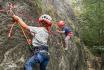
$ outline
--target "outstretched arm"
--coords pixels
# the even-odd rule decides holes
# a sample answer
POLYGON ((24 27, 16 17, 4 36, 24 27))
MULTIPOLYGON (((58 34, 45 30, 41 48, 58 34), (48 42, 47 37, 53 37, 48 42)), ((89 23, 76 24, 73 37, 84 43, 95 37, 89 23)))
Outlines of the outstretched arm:
POLYGON ((14 20, 15 21, 20 24, 23 28, 28 29, 28 25, 19 17, 15 15, 12 16, 14 20))
POLYGON ((56 32, 61 33, 65 33, 65 31, 56 30, 56 32))

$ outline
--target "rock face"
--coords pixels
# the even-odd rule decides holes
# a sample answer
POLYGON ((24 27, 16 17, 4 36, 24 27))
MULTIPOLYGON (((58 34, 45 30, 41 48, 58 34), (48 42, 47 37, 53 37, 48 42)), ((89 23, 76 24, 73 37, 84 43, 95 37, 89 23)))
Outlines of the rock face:
MULTIPOLYGON (((6 8, 7 7, 9 2, 11 2, 15 4, 15 9, 13 9, 16 15, 20 16, 24 21, 30 25, 38 26, 36 25, 38 24, 34 23, 34 19, 31 18, 34 18, 39 17, 40 15, 45 13, 51 15, 53 18, 53 22, 55 22, 57 20, 66 20, 64 21, 68 24, 66 25, 71 25, 73 29, 74 23, 75 25, 76 18, 70 4, 70 1, 68 0, 14 0, 4 0, 0 2, 0 5, 4 8, 6 8), (72 19, 72 23, 71 21, 72 19)), ((31 56, 31 52, 29 50, 24 37, 18 25, 15 25, 13 29, 12 38, 8 39, 7 34, 8 34, 8 30, 13 22, 11 21, 11 17, 6 14, 6 12, 2 12, 4 13, 0 13, 0 48, 0 70, 23 70, 24 68, 24 64, 26 60, 27 59, 31 56)), ((47 70, 87 70, 87 67, 86 62, 84 58, 85 58, 85 53, 83 48, 84 47, 79 44, 77 45, 74 37, 70 42, 69 49, 68 51, 64 51, 63 48, 63 44, 64 36, 62 35, 50 35, 49 43, 50 61, 48 65, 47 70)))

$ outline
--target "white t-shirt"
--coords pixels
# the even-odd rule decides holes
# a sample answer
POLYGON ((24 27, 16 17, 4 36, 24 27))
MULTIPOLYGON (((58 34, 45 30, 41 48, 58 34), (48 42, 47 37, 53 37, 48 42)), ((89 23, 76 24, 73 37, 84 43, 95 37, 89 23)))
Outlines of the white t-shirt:
POLYGON ((45 45, 43 46, 48 46, 47 43, 48 37, 49 35, 47 30, 43 27, 38 27, 28 26, 28 28, 33 36, 32 43, 33 46, 40 46, 45 45))

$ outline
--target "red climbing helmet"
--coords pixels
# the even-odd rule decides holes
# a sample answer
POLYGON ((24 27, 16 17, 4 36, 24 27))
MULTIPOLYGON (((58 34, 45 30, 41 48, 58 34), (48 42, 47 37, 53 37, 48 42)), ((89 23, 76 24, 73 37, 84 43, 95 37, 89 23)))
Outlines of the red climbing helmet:
POLYGON ((43 15, 41 15, 38 20, 40 25, 41 24, 43 23, 41 23, 42 21, 46 22, 46 26, 49 27, 52 25, 51 19, 52 21, 52 19, 49 15, 45 14, 43 15))
POLYGON ((48 15, 46 14, 42 15, 41 15, 38 20, 40 25, 41 25, 43 21, 46 22, 46 29, 49 31, 47 32, 51 32, 51 28, 52 22, 51 23, 52 18, 48 15))
POLYGON ((64 21, 60 21, 56 24, 60 27, 62 27, 66 24, 65 23, 64 21))

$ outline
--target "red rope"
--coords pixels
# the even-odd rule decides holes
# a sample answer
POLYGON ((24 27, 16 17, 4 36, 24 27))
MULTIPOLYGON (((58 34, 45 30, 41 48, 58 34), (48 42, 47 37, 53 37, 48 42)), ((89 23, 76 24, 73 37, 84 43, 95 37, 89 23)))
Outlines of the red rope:
MULTIPOLYGON (((24 36, 25 37, 28 44, 29 46, 30 44, 29 40, 23 28, 17 21, 13 19, 15 21, 13 25, 12 23, 12 25, 9 32, 8 37, 11 37, 11 35, 13 28, 16 23, 18 23, 21 29, 24 36)), ((7 13, 9 15, 10 14, 14 15, 14 12, 12 10, 15 6, 11 3, 9 3, 8 7, 9 5, 9 9, 7 13)), ((32 18, 31 17, 31 19, 32 19, 32 18)))
POLYGON ((14 22, 11 27, 9 31, 8 36, 10 39, 12 32, 13 28, 16 23, 17 22, 14 22))

